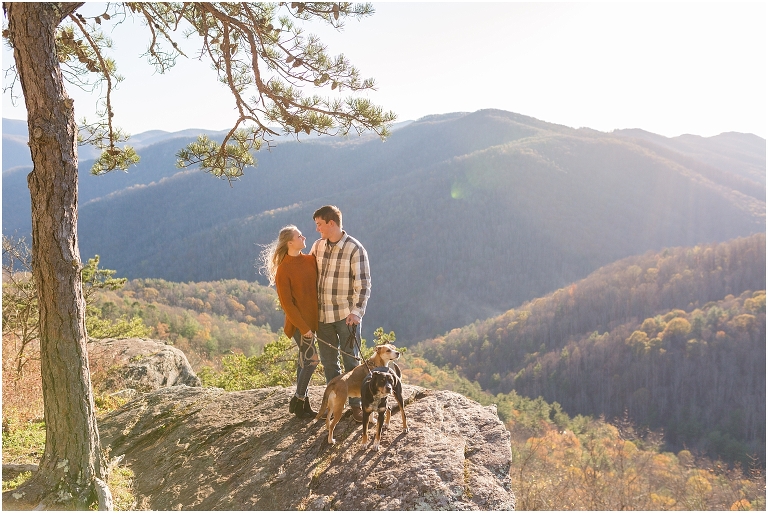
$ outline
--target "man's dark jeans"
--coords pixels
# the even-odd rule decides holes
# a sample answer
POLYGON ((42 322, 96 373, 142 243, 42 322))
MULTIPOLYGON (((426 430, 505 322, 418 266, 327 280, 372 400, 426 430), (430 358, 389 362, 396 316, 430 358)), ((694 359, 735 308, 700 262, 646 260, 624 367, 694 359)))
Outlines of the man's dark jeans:
MULTIPOLYGON (((360 325, 347 325, 345 319, 331 323, 320 322, 317 330, 318 344, 320 359, 323 365, 326 383, 342 373, 339 361, 340 354, 345 373, 353 369, 361 362, 354 358, 359 357, 359 350, 351 334, 355 333, 359 340, 360 332, 360 325)), ((349 398, 349 406, 361 406, 361 398, 349 398)))

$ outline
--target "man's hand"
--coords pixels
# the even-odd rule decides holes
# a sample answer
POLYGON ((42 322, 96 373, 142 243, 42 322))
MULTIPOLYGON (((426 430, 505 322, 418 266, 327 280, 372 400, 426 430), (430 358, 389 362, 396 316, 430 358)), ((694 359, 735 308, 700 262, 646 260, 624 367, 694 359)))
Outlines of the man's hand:
POLYGON ((355 314, 354 313, 350 313, 346 318, 346 324, 349 325, 359 325, 361 321, 361 318, 355 314))

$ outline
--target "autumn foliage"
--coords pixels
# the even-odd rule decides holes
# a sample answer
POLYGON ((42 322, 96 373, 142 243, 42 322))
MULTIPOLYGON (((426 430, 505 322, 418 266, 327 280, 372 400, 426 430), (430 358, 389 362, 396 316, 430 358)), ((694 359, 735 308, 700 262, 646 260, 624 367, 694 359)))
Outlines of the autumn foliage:
POLYGON ((753 459, 746 465, 731 465, 706 458, 686 449, 674 453, 664 450, 663 434, 636 427, 626 415, 609 420, 580 415, 569 417, 557 402, 549 403, 540 398, 529 398, 513 392, 493 395, 481 389, 478 384, 460 376, 455 370, 441 369, 423 358, 409 353, 402 364, 406 382, 432 388, 450 389, 461 393, 486 405, 493 404, 510 432, 513 460, 510 474, 519 510, 765 510, 765 472, 753 459))
POLYGON ((495 394, 513 391, 528 397, 538 397, 560 404, 568 413, 620 418, 626 410, 635 424, 663 432, 667 448, 677 451, 687 448, 745 465, 754 457, 765 461, 765 357, 765 233, 746 238, 690 248, 675 248, 625 259, 602 268, 583 280, 493 318, 477 322, 415 346, 425 358, 440 366, 447 366, 495 394))
POLYGON ((225 280, 214 282, 176 283, 158 279, 141 279, 130 281, 120 290, 102 294, 98 301, 98 307, 105 318, 138 317, 150 328, 150 337, 166 341, 185 352, 194 368, 198 369, 203 365, 219 367, 221 355, 236 353, 250 357, 260 354, 266 344, 277 340, 277 330, 282 326, 283 314, 279 308, 274 290, 253 283, 240 280, 225 280))

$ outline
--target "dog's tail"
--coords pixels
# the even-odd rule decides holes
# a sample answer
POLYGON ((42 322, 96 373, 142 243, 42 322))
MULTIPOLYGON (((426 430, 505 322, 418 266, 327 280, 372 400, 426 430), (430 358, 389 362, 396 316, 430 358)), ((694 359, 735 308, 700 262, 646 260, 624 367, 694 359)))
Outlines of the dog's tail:
POLYGON ((315 420, 320 420, 328 408, 328 400, 330 391, 328 386, 326 386, 323 397, 321 405, 315 418, 315 420))
POLYGON ((399 379, 400 378, 402 377, 401 371, 398 365, 393 361, 391 362, 390 362, 393 366, 395 373, 399 379))

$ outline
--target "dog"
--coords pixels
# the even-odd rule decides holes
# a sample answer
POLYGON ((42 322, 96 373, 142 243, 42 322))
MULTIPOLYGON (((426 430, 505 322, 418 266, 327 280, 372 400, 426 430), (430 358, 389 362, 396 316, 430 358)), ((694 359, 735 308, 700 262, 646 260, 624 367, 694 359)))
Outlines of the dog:
POLYGON ((363 418, 362 443, 364 447, 368 442, 368 427, 371 414, 377 410, 377 421, 373 449, 379 451, 382 427, 389 426, 391 412, 387 405, 387 399, 390 395, 394 396, 400 408, 404 433, 408 433, 408 429, 402 393, 401 374, 398 366, 394 364, 394 370, 387 367, 380 367, 373 369, 371 373, 365 377, 361 385, 361 395, 363 418))
POLYGON ((382 367, 387 367, 390 361, 398 359, 401 354, 393 344, 383 344, 375 347, 373 356, 364 363, 357 366, 350 371, 334 378, 327 384, 319 411, 315 419, 320 420, 327 409, 326 424, 328 431, 328 444, 336 444, 333 436, 335 427, 340 420, 344 405, 349 397, 360 397, 361 392, 360 388, 363 380, 369 372, 369 368, 382 367))

